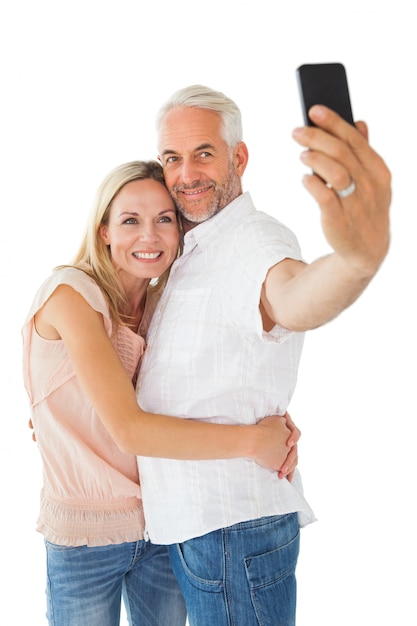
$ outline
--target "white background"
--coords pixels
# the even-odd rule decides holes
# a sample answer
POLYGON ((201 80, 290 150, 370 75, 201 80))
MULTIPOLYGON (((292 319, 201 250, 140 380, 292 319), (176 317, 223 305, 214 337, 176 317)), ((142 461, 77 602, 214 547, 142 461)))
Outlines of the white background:
POLYGON ((383 267, 360 300, 334 322, 308 335, 291 413, 301 429, 300 462, 306 493, 319 521, 303 531, 299 568, 298 626, 416 625, 414 566, 416 557, 414 440, 416 368, 415 306, 416 144, 415 104, 416 6, 412 0, 367 2, 245 0, 107 1, 16 0, 2 5, 0 16, 1 97, 0 102, 1 199, 0 238, 2 302, 1 391, 3 424, 0 455, 1 469, 2 605, 0 621, 3 626, 44 625, 44 562, 42 538, 35 531, 40 483, 40 461, 26 424, 30 414, 21 378, 21 326, 36 288, 55 265, 69 261, 76 250, 95 189, 106 172, 126 160, 156 157, 154 118, 157 108, 175 89, 198 82, 226 92, 241 106, 250 159, 244 183, 259 208, 275 215, 295 231, 308 261, 329 251, 321 233, 318 209, 300 183, 304 170, 290 132, 302 122, 294 70, 302 63, 342 61, 347 69, 355 118, 369 122, 371 144, 383 155, 393 172, 392 247, 383 267))

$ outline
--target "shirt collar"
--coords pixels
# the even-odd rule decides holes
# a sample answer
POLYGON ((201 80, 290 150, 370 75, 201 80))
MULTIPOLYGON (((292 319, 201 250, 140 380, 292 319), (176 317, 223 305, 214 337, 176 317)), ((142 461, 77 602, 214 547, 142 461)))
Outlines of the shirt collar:
POLYGON ((226 232, 242 218, 255 211, 255 209, 249 192, 244 192, 211 218, 199 224, 185 234, 184 241, 184 254, 190 251, 197 245, 203 249, 214 243, 219 236, 226 232))

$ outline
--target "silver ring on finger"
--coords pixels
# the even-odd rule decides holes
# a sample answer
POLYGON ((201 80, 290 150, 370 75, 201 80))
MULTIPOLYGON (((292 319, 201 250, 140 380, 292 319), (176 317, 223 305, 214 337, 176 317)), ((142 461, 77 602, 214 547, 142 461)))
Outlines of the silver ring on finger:
POLYGON ((344 189, 340 190, 335 190, 337 194, 340 198, 345 198, 353 194, 356 189, 356 187, 355 183, 352 179, 349 185, 349 186, 344 189))

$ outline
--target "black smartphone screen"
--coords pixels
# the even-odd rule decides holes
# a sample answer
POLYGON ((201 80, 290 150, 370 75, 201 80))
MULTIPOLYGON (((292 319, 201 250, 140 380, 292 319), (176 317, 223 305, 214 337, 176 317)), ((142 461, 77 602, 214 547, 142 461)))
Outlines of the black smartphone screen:
POLYGON ((316 125, 309 119, 308 114, 310 107, 316 104, 322 104, 333 110, 349 123, 354 124, 346 73, 345 68, 341 63, 325 63, 321 64, 306 64, 297 68, 297 76, 305 125, 314 126, 316 125))

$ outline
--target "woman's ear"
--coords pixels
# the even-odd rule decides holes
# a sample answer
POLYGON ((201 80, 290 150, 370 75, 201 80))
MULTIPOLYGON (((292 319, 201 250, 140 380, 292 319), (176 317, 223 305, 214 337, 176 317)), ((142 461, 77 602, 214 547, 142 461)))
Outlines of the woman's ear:
POLYGON ((99 231, 100 236, 103 240, 106 245, 110 245, 110 239, 108 235, 108 229, 106 225, 101 225, 99 231))

